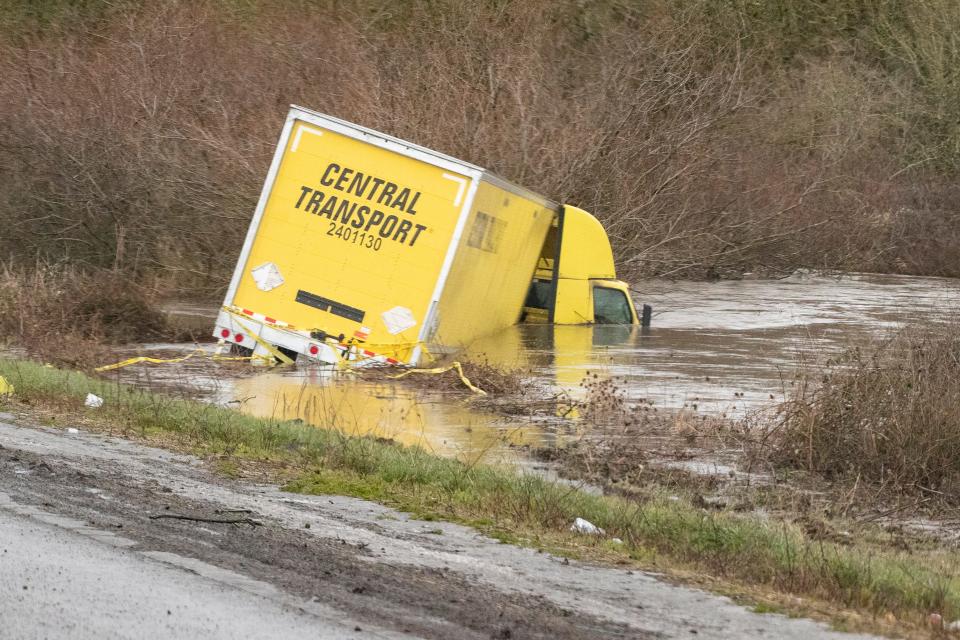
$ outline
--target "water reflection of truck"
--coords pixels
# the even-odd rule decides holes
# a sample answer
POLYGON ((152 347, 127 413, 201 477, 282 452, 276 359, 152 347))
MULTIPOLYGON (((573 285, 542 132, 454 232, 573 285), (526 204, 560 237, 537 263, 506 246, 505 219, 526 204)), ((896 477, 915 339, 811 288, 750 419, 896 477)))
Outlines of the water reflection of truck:
POLYGON ((609 241, 600 223, 584 210, 558 204, 471 164, 307 109, 291 108, 215 328, 215 336, 246 350, 292 360, 300 356, 332 363, 344 358, 367 358, 415 365, 521 321, 566 324, 597 323, 636 324, 638 319, 626 285, 617 280, 609 241))

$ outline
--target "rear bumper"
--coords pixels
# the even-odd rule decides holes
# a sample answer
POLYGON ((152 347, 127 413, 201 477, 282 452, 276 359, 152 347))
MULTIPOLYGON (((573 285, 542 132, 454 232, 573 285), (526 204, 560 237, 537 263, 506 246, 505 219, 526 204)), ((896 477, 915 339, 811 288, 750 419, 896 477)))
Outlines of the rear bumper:
POLYGON ((222 310, 218 314, 213 334, 216 339, 253 350, 254 355, 270 356, 270 351, 265 345, 282 348, 296 354, 296 360, 332 365, 336 365, 346 361, 352 365, 369 364, 404 364, 395 359, 377 354, 364 348, 362 344, 346 344, 334 342, 334 337, 323 340, 315 339, 307 333, 283 326, 260 314, 245 311, 237 312, 222 310))

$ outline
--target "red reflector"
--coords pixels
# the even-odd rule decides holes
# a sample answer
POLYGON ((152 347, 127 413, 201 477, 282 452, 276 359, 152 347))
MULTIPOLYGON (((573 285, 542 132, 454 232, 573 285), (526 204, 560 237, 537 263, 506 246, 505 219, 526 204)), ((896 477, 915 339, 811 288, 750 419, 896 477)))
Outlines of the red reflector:
POLYGON ((245 337, 241 334, 239 333, 235 335, 235 341, 238 342, 243 342, 244 338, 245 337))
POLYGON ((311 345, 309 348, 309 353, 312 355, 317 355, 319 351, 319 347, 315 345, 311 345))
POLYGON ((225 328, 220 333, 223 338, 228 338, 230 335, 230 330, 225 328))

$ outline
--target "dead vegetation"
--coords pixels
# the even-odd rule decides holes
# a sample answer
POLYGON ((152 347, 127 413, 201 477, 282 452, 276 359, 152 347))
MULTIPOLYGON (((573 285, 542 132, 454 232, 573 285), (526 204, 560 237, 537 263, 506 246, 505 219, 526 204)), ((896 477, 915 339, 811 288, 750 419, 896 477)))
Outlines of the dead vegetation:
MULTIPOLYGON (((426 369, 410 369, 388 365, 359 367, 351 369, 351 374, 367 380, 394 380, 402 376, 404 385, 423 390, 445 393, 472 394, 471 390, 465 383, 452 361, 443 360, 426 369)), ((531 384, 530 376, 521 369, 494 365, 485 360, 475 359, 457 360, 464 377, 475 387, 494 398, 524 398, 531 384)))
POLYGON ((949 39, 960 19, 944 0, 903 3, 855 0, 832 3, 652 2, 480 2, 338 3, 304 0, 294 3, 200 1, 83 3, 12 2, 0 9, 0 200, 0 258, 30 267, 37 258, 123 272, 147 285, 214 297, 228 281, 288 104, 299 103, 484 165, 510 179, 597 213, 610 231, 621 269, 627 276, 719 277, 802 266, 956 275, 960 263, 956 201, 956 77, 960 53, 949 39))
POLYGON ((753 456, 761 456, 778 466, 806 471, 852 486, 863 485, 879 497, 887 499, 907 495, 939 503, 960 504, 960 327, 954 324, 908 328, 891 335, 872 348, 854 347, 827 363, 824 372, 804 371, 799 375, 789 399, 780 406, 778 420, 753 447, 753 456))
POLYGON ((560 474, 642 502, 665 489, 687 497, 709 509, 764 510, 809 529, 808 533, 842 542, 852 529, 880 524, 898 545, 934 540, 954 546, 960 497, 960 384, 960 328, 954 324, 933 324, 899 330, 867 346, 854 346, 826 362, 801 361, 784 403, 735 419, 697 413, 694 409, 658 410, 644 398, 630 398, 622 381, 594 373, 585 378, 583 398, 576 404, 580 433, 562 448, 533 451, 536 458, 556 463, 560 474))
POLYGON ((558 472, 565 477, 587 481, 608 491, 637 500, 647 500, 666 491, 677 491, 698 496, 715 490, 722 484, 712 474, 697 474, 681 467, 683 462, 708 460, 715 464, 735 461, 737 453, 731 452, 730 421, 686 409, 660 409, 647 397, 630 397, 627 384, 621 379, 594 372, 587 375, 581 383, 582 395, 578 400, 569 399, 567 415, 575 417, 579 436, 562 446, 536 449, 531 453, 539 460, 557 463, 558 472))
POLYGON ((81 270, 40 265, 28 271, 0 267, 0 341, 10 341, 43 361, 69 365, 82 370, 112 360, 111 345, 131 342, 186 337, 169 324, 159 309, 153 296, 122 273, 104 270, 81 270))

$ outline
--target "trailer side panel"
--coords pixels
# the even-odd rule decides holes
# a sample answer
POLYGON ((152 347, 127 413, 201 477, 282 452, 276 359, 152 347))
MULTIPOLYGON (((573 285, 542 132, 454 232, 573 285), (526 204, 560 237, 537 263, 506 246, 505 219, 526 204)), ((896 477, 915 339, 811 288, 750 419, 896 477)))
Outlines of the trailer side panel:
POLYGON ((463 347, 475 338, 495 332, 516 323, 532 279, 544 240, 555 214, 555 209, 550 203, 519 191, 512 191, 499 184, 484 179, 479 184, 464 231, 459 241, 455 260, 438 305, 436 327, 428 341, 437 350, 463 347))

